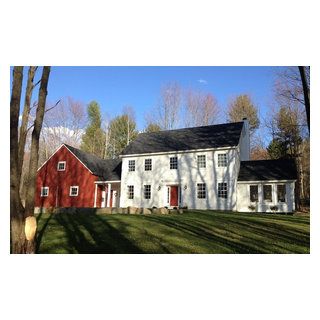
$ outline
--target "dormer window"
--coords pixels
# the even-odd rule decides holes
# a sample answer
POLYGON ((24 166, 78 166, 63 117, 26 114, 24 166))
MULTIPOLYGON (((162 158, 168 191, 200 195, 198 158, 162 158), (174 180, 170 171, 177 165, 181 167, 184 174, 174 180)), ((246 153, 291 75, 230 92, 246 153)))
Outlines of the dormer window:
POLYGON ((60 171, 65 171, 66 163, 66 161, 59 161, 57 166, 57 170, 60 171))

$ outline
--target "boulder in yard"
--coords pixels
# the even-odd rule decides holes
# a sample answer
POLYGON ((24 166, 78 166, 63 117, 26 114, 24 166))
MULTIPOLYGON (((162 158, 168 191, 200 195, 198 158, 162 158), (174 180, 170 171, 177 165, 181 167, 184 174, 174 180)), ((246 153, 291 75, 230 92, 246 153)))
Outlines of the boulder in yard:
POLYGON ((183 208, 182 210, 181 208, 177 210, 177 213, 182 214, 183 212, 183 208))
POLYGON ((145 214, 151 214, 152 213, 150 209, 146 208, 142 208, 142 212, 140 213, 145 214))
POLYGON ((111 214, 112 212, 111 208, 99 208, 98 210, 97 208, 96 214, 100 214, 102 215, 107 214, 111 214))
POLYGON ((152 208, 152 214, 159 214, 160 212, 158 208, 152 208))
POLYGON ((159 208, 159 213, 162 214, 168 214, 169 212, 170 211, 166 208, 162 207, 163 208, 159 208))
POLYGON ((139 213, 139 211, 137 207, 135 207, 129 206, 128 209, 128 214, 135 214, 139 213))

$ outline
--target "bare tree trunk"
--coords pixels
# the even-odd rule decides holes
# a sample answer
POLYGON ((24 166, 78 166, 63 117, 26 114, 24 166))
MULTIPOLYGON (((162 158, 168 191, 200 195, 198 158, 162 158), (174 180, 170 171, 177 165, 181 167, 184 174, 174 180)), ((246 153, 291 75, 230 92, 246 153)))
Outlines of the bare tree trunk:
POLYGON ((20 106, 21 95, 23 75, 23 67, 14 67, 13 74, 13 81, 10 105, 10 211, 11 233, 11 252, 16 253, 25 253, 25 244, 26 240, 24 230, 24 209, 21 202, 19 191, 18 162, 18 125, 20 106))
POLYGON ((310 96, 310 89, 309 89, 306 77, 305 67, 301 66, 299 66, 299 69, 302 83, 304 96, 305 106, 306 111, 308 128, 310 134, 310 96))
MULTIPOLYGON (((34 126, 32 134, 31 150, 30 154, 29 173, 28 185, 27 189, 26 200, 25 213, 25 217, 30 217, 34 216, 34 202, 35 190, 36 176, 38 165, 39 142, 45 109, 47 92, 47 88, 50 71, 50 67, 46 66, 43 69, 40 87, 39 92, 38 104, 36 114, 36 118, 34 122, 34 126)), ((35 243, 34 239, 28 241, 31 243, 29 248, 30 252, 34 252, 35 248, 35 243)))
POLYGON ((26 90, 24 106, 21 125, 20 128, 19 140, 18 149, 18 170, 19 186, 21 182, 21 179, 22 171, 24 156, 24 152, 28 128, 28 121, 29 119, 31 102, 32 94, 34 86, 33 82, 35 74, 37 67, 31 66, 30 66, 28 74, 28 77, 26 90))

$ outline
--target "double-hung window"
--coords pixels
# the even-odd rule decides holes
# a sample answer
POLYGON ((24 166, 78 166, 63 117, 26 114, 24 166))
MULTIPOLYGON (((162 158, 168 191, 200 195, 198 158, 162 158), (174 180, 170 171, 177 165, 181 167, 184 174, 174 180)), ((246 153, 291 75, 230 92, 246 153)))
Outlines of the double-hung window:
POLYGON ((49 187, 41 187, 41 197, 47 197, 49 194, 49 187))
POLYGON ((128 170, 131 171, 135 171, 135 160, 129 160, 128 163, 128 170))
POLYGON ((277 194, 278 202, 286 202, 286 185, 277 185, 277 194))
POLYGON ((152 171, 152 159, 145 159, 145 171, 152 171))
POLYGON ((226 167, 227 165, 227 154, 225 153, 219 153, 218 156, 218 167, 226 167))
POLYGON ((132 185, 128 185, 128 191, 127 196, 128 194, 128 199, 134 199, 134 186, 132 185))
POLYGON ((250 202, 258 202, 258 185, 250 185, 250 202))
POLYGON ((151 199, 151 185, 144 185, 144 198, 147 199, 151 199))
POLYGON ((204 183, 198 183, 197 186, 197 198, 200 199, 205 199, 206 197, 206 184, 204 183))
POLYGON ((272 185, 263 185, 263 197, 264 201, 268 202, 272 202, 272 185))
POLYGON ((177 156, 173 157, 170 157, 170 169, 178 169, 178 163, 177 156))
POLYGON ((198 154, 197 159, 198 168, 206 168, 206 155, 199 155, 198 154))
POLYGON ((79 188, 78 186, 70 186, 70 191, 69 195, 72 196, 78 196, 79 188))
POLYGON ((228 196, 228 190, 227 183, 225 182, 221 182, 223 183, 218 183, 218 197, 221 198, 225 198, 225 200, 228 196))

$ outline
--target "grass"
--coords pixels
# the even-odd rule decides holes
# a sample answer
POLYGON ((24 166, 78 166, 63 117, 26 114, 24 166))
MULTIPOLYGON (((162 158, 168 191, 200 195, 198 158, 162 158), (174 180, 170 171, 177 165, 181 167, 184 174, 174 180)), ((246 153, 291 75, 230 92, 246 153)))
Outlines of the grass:
POLYGON ((74 214, 42 214, 38 215, 37 253, 310 253, 310 234, 309 217, 262 214, 249 214, 193 210, 179 215, 101 215, 80 213, 74 214))

